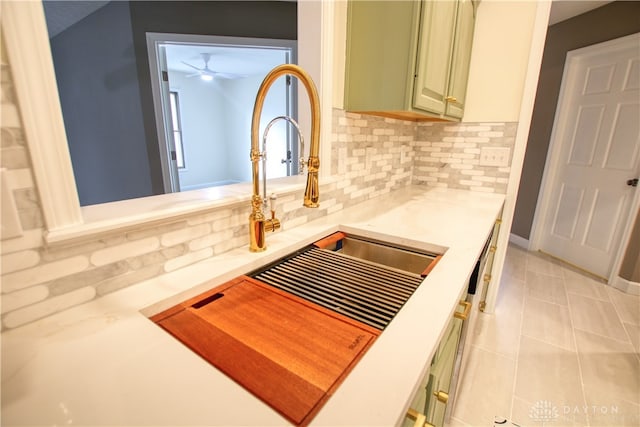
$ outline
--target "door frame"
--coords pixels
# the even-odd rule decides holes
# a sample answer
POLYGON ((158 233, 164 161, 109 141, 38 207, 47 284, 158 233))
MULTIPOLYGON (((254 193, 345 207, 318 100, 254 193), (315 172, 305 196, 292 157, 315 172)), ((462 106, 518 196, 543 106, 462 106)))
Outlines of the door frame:
MULTIPOLYGON (((529 250, 536 251, 540 249, 543 236, 544 225, 548 216, 552 214, 551 197, 551 187, 558 175, 561 164, 561 151, 563 147, 560 136, 564 134, 566 125, 570 100, 568 95, 569 89, 573 84, 577 75, 576 65, 584 57, 640 45, 640 32, 567 52, 561 86, 555 113, 552 131, 534 217, 529 245, 529 250)), ((633 212, 637 212, 640 208, 640 191, 636 190, 632 197, 631 204, 623 229, 621 240, 613 258, 611 272, 607 282, 613 286, 623 288, 626 292, 628 287, 617 280, 618 274, 630 236, 635 219, 633 212)))
MULTIPOLYGON (((168 127, 169 115, 168 99, 164 92, 169 90, 168 83, 163 83, 162 78, 161 59, 159 53, 159 46, 165 43, 182 44, 200 44, 233 47, 249 47, 269 49, 279 49, 287 51, 289 63, 297 63, 297 41, 293 40, 205 35, 146 32, 147 51, 151 78, 152 93, 154 102, 154 114, 157 132, 164 189, 165 193, 180 191, 179 174, 175 162, 171 160, 171 152, 174 144, 172 134, 168 127)), ((298 119, 297 88, 294 80, 292 86, 287 95, 287 115, 298 119)), ((287 139, 288 143, 295 136, 287 129, 287 139)))

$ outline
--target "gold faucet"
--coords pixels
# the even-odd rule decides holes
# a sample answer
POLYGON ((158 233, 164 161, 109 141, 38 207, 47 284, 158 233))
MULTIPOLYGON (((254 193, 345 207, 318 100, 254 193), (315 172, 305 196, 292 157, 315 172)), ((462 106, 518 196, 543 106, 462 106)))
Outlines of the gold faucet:
POLYGON ((318 181, 320 130, 320 110, 319 99, 316 88, 308 73, 298 66, 293 64, 284 64, 276 67, 267 74, 260 87, 257 94, 252 117, 250 158, 252 163, 252 171, 253 193, 251 202, 252 210, 249 219, 250 244, 249 248, 251 252, 260 252, 266 250, 265 231, 274 231, 280 228, 280 222, 275 216, 273 204, 271 210, 272 215, 271 219, 266 219, 263 210, 263 201, 260 195, 259 180, 259 162, 266 154, 259 151, 259 125, 265 97, 272 83, 279 77, 286 74, 297 77, 305 86, 310 101, 312 118, 311 125, 311 140, 309 157, 307 163, 307 180, 303 205, 314 208, 319 206, 319 185, 318 181))

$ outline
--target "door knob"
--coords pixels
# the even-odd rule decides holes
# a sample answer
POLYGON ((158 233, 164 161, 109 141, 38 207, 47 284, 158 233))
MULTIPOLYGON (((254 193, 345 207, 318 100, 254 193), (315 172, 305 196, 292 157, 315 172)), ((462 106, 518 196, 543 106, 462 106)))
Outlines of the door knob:
POLYGON ((636 187, 637 187, 639 180, 638 178, 634 178, 634 179, 627 180, 626 184, 629 186, 636 187))

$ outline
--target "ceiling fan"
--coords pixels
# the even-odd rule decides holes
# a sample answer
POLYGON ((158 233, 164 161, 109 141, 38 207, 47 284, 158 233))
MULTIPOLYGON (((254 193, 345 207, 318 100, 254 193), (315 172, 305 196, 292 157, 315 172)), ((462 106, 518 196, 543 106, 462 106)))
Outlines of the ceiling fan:
POLYGON ((228 79, 233 79, 245 77, 245 76, 240 74, 217 72, 212 70, 207 66, 211 58, 211 53, 201 53, 202 58, 204 62, 204 67, 202 68, 197 67, 184 61, 180 61, 184 64, 198 71, 197 72, 186 76, 187 78, 198 76, 205 81, 210 81, 217 77, 228 79))

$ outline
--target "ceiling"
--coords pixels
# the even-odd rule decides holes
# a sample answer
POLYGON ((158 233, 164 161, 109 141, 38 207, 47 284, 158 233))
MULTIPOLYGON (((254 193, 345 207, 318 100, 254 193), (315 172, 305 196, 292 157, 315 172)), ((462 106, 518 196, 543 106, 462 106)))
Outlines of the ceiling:
MULTIPOLYGON (((50 38, 58 34, 77 22, 109 3, 109 1, 93 0, 43 0, 43 4, 50 38)), ((553 0, 550 15, 549 26, 578 15, 582 14, 611 2, 612 1, 594 0, 553 0)), ((177 60, 186 62, 197 61, 200 57, 199 52, 192 51, 188 53, 185 51, 184 56, 179 56, 177 60)), ((250 54, 248 51, 243 54, 238 53, 237 61, 243 61, 242 57, 250 54)), ((219 52, 212 50, 212 64, 219 52)), ((219 67, 223 67, 222 63, 218 62, 219 67)), ((182 67, 182 65, 175 64, 175 67, 182 67)), ((223 57, 221 53, 220 58, 223 57)))
POLYGON ((612 1, 592 0, 553 0, 549 21, 549 26, 597 8, 611 2, 612 1))
POLYGON ((287 62, 282 49, 261 48, 234 46, 226 46, 199 44, 165 44, 168 70, 190 73, 198 72, 184 63, 185 62, 199 68, 203 68, 205 64, 202 54, 207 53, 211 55, 208 65, 210 71, 234 74, 247 75, 257 74, 264 75, 277 65, 287 62))
POLYGON ((91 0, 77 0, 73 1, 65 0, 43 0, 43 5, 45 13, 49 36, 50 39, 77 22, 83 19, 92 13, 109 3, 109 1, 91 0))

